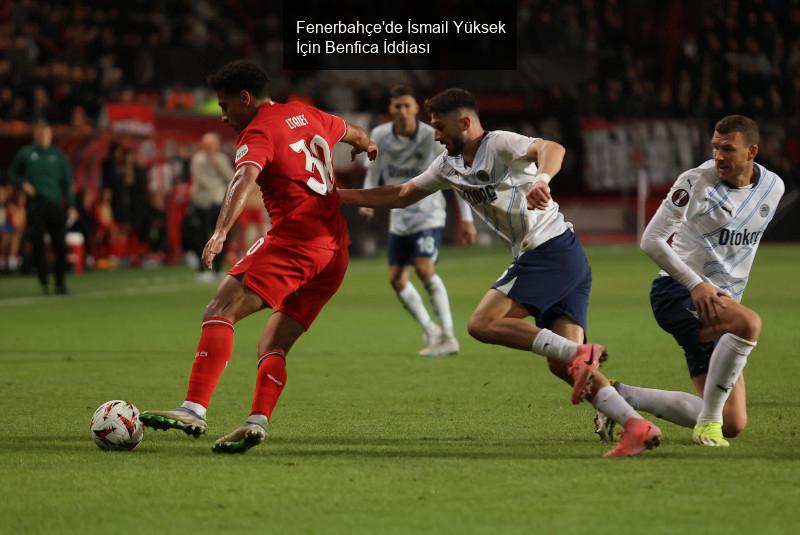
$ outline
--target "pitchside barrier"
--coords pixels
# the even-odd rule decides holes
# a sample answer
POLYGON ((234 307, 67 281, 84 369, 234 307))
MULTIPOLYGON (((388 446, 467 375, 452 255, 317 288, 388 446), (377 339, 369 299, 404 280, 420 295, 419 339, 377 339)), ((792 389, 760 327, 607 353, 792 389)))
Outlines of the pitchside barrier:
MULTIPOLYGON (((235 135, 215 117, 151 112, 143 105, 111 106, 105 128, 55 126, 55 142, 66 151, 73 165, 75 189, 84 221, 91 223, 71 230, 82 232, 83 245, 73 247, 71 258, 75 259, 75 268, 114 265, 102 260, 109 256, 128 264, 181 262, 183 258, 182 222, 188 200, 188 158, 196 151, 201 135, 212 130, 221 134, 224 153, 233 154, 235 135), (143 204, 160 197, 166 201, 155 213, 164 219, 157 252, 143 231, 136 232, 100 218, 103 180, 102 168, 115 146, 131 152, 135 164, 146 179, 147 195, 135 201, 143 204)), ((556 200, 584 243, 635 243, 674 180, 683 171, 699 164, 710 155, 706 122, 694 119, 678 120, 648 119, 609 122, 601 119, 581 120, 582 153, 575 154, 569 146, 564 169, 552 184, 556 200)), ((782 174, 788 190, 765 239, 800 240, 800 192, 790 171, 772 168, 782 174)), ((371 224, 359 219, 355 209, 344 207, 343 212, 349 221, 354 255, 374 254, 385 245, 388 214, 380 210, 371 224)), ((351 163, 349 147, 339 144, 334 149, 336 176, 340 187, 362 187, 366 163, 363 155, 351 163)), ((31 125, 0 122, 0 167, 7 168, 17 149, 31 140, 31 125)), ((483 114, 486 127, 511 130, 534 136, 539 135, 537 125, 520 112, 510 116, 491 107, 483 114)), ((792 160, 779 151, 793 145, 768 125, 759 155, 766 162, 792 160)), ((453 202, 448 202, 448 220, 444 243, 455 244, 460 240, 460 219, 453 202)), ((369 128, 389 118, 375 114, 341 113, 347 121, 369 128)), ((494 244, 494 235, 476 218, 480 244, 494 244)))

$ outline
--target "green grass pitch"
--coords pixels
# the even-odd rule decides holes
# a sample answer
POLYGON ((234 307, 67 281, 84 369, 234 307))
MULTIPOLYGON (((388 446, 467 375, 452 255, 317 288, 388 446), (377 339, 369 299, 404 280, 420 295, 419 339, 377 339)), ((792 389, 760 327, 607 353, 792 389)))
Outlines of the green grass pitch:
MULTIPOLYGON (((147 432, 139 449, 132 453, 101 452, 88 436, 88 421, 94 409, 107 399, 131 399, 140 409, 173 407, 181 402, 198 335, 201 311, 214 289, 194 282, 193 272, 181 268, 95 273, 70 278, 73 296, 39 298, 33 278, 0 278, 0 533, 685 533, 790 533, 800 522, 800 455, 798 451, 800 352, 798 321, 800 246, 762 245, 744 302, 760 313, 765 329, 746 369, 751 424, 727 451, 692 446, 689 430, 659 421, 665 436, 663 446, 638 458, 609 460, 591 430, 592 407, 569 404, 569 389, 549 373, 542 357, 481 344, 466 336, 467 315, 511 260, 504 249, 446 249, 438 266, 450 295, 463 352, 445 360, 417 357, 421 335, 389 289, 384 258, 353 261, 343 287, 289 356, 287 388, 276 410, 266 443, 242 456, 217 456, 209 452, 213 439, 240 424, 249 409, 255 374, 255 343, 268 311, 237 324, 235 352, 212 402, 209 434, 196 440, 179 433, 147 432)), ((654 322, 648 304, 649 283, 657 270, 633 247, 587 248, 594 274, 589 337, 610 347, 605 373, 630 383, 686 390, 691 388, 680 349, 654 322)))

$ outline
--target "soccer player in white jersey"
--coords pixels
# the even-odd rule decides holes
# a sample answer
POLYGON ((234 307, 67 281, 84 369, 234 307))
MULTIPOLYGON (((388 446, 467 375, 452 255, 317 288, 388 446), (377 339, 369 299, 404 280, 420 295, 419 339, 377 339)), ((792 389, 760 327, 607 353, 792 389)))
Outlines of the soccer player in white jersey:
MULTIPOLYGON (((652 283, 651 304, 656 320, 683 347, 692 383, 700 396, 615 383, 620 393, 636 408, 693 429, 693 442, 706 446, 730 446, 725 437, 735 437, 744 430, 747 422, 745 384, 742 372, 750 353, 757 344, 762 322, 755 312, 740 303, 760 239, 773 216, 784 191, 784 185, 780 177, 754 161, 758 152, 759 132, 757 124, 746 116, 730 115, 717 122, 711 141, 713 159, 680 175, 643 234, 640 247, 661 267, 660 276, 652 283)), ((597 433, 604 439, 611 432, 599 413, 597 433)))
POLYGON ((591 273, 588 262, 571 229, 550 196, 548 183, 560 169, 566 151, 558 143, 501 131, 485 131, 481 125, 474 97, 466 90, 453 88, 440 93, 425 102, 437 138, 447 148, 422 174, 403 184, 357 190, 340 190, 341 203, 364 206, 396 208, 408 206, 442 189, 449 188, 466 201, 480 217, 511 245, 514 261, 485 295, 468 322, 469 333, 480 341, 532 352, 547 357, 551 372, 572 385, 572 402, 577 404, 584 398, 624 427, 620 442, 607 456, 632 456, 658 445, 661 435, 659 428, 641 417, 608 382, 598 369, 605 351, 603 346, 584 343, 591 273), (535 317, 536 325, 524 319, 529 316, 535 317))
MULTIPOLYGON (((389 267, 389 281, 404 307, 423 329, 423 347, 418 354, 425 356, 443 356, 455 354, 459 351, 459 343, 454 334, 453 321, 446 287, 435 269, 445 225, 446 214, 444 194, 438 192, 409 207, 391 210, 388 245, 389 267), (417 289, 409 279, 409 264, 413 266, 426 291, 439 324, 432 320, 417 289)), ((385 184, 401 184, 418 175, 442 152, 443 148, 434 138, 434 128, 418 120, 419 106, 411 90, 404 86, 396 86, 390 90, 389 112, 393 120, 373 128, 370 136, 379 147, 379 156, 368 165, 364 188, 373 188, 385 184)), ((470 207, 457 196, 459 202, 464 238, 467 243, 473 243, 476 234, 470 207)), ((369 220, 374 216, 374 209, 362 206, 358 212, 369 220)))

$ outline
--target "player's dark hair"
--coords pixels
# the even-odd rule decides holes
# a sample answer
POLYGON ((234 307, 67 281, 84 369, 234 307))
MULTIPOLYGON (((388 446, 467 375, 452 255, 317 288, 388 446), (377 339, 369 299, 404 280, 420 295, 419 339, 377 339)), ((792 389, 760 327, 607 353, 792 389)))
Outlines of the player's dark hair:
POLYGON ((409 87, 404 85, 395 85, 390 89, 389 93, 390 99, 401 98, 399 97, 408 96, 415 98, 413 90, 409 87))
POLYGON ((243 90, 250 92, 257 98, 263 98, 267 97, 267 90, 269 79, 267 75, 258 65, 251 61, 247 60, 237 60, 227 64, 208 77, 208 83, 211 88, 226 95, 234 95, 243 90))
POLYGON ((428 114, 433 113, 446 113, 460 109, 468 109, 478 113, 478 106, 474 97, 469 91, 459 88, 449 88, 439 93, 425 101, 425 108, 428 114))
POLYGON ((740 132, 744 140, 747 145, 758 145, 760 138, 759 127, 755 121, 745 116, 739 115, 729 115, 718 121, 715 126, 715 131, 721 134, 729 134, 735 132, 740 132))

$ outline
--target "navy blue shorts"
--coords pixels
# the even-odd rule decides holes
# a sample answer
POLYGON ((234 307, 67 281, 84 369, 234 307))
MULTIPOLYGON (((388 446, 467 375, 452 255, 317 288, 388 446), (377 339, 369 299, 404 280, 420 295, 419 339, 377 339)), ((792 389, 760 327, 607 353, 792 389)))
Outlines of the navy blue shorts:
POLYGON ((389 233, 387 248, 388 248, 389 265, 394 266, 400 266, 413 265, 415 258, 432 258, 435 263, 437 261, 442 239, 444 227, 438 227, 436 228, 426 229, 410 235, 400 235, 389 233))
POLYGON ((524 306, 535 319, 540 328, 550 327, 555 319, 565 315, 587 331, 587 312, 592 279, 589 263, 573 232, 568 231, 521 255, 492 286, 517 303, 524 306))
POLYGON ((650 294, 651 305, 656 320, 661 328, 673 336, 684 351, 688 369, 691 377, 707 373, 711 354, 715 346, 715 342, 701 342, 699 338, 701 323, 696 316, 695 309, 688 289, 670 277, 664 276, 658 278, 653 281, 650 294))

